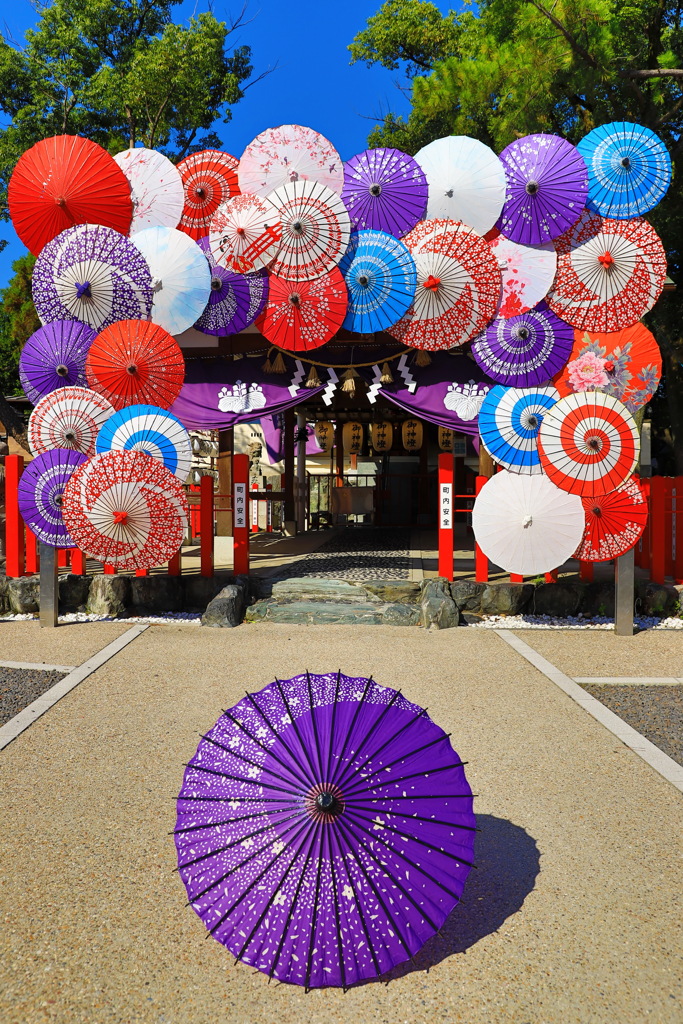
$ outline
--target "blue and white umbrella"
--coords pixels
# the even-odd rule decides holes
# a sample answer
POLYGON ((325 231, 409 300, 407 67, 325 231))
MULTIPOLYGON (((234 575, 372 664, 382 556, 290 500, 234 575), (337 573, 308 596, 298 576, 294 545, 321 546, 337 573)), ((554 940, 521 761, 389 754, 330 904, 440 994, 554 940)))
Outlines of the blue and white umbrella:
POLYGON ((655 207, 667 192, 671 178, 671 161, 665 144, 655 133, 643 126, 628 122, 612 122, 593 129, 578 143, 577 148, 588 168, 588 190, 587 207, 606 217, 617 219, 629 219, 646 213, 655 207))
POLYGON ((383 330, 399 321, 413 303, 417 279, 415 262, 408 248, 399 240, 386 232, 363 230, 352 235, 352 241, 340 264, 349 294, 348 311, 341 327, 360 333, 370 333, 383 330))
POLYGON ((482 443, 495 461, 512 472, 529 475, 542 472, 537 445, 537 438, 544 415, 559 399, 559 393, 554 387, 516 388, 497 385, 488 392, 480 409, 478 424, 482 443))
POLYGON ((192 455, 189 434, 180 421, 172 414, 156 406, 145 404, 136 404, 120 410, 110 417, 101 428, 97 437, 96 450, 98 454, 110 451, 136 450, 144 452, 161 461, 171 473, 184 483, 191 468, 192 455))
POLYGON ((147 228, 134 234, 130 240, 138 249, 146 261, 152 276, 153 301, 150 319, 175 337, 194 325, 204 311, 211 296, 211 271, 205 255, 189 235, 172 228, 156 226, 147 228))

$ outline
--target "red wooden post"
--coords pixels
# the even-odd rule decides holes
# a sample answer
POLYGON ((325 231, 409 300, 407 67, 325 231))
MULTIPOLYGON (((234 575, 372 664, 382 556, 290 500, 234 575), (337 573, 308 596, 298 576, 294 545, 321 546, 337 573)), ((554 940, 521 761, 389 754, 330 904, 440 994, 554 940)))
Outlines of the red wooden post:
POLYGON ((25 571, 27 575, 39 573, 40 567, 39 551, 37 538, 33 532, 26 526, 25 537, 25 571))
POLYGON ((145 577, 149 575, 149 569, 147 568, 143 568, 139 569, 136 569, 135 574, 136 577, 145 577))
POLYGON ((23 576, 25 569, 24 524, 18 506, 18 484, 24 468, 24 458, 20 455, 6 455, 5 460, 5 493, 6 515, 6 576, 15 578, 23 576))
POLYGON ((72 549, 71 554, 71 569, 73 574, 79 575, 83 576, 87 574, 86 567, 86 556, 80 549, 72 549))
POLYGON ((517 574, 512 574, 512 572, 509 576, 510 583, 523 583, 524 578, 523 575, 517 574))
POLYGON ((555 569, 545 573, 545 583, 552 583, 557 582, 558 576, 558 571, 559 570, 555 569))
POLYGON ((672 538, 673 560, 673 577, 676 584, 683 583, 683 476, 679 476, 674 479, 674 493, 672 497, 673 508, 672 513, 672 538))
POLYGON ((57 564, 58 568, 62 568, 67 567, 68 564, 67 553, 66 549, 58 549, 57 554, 57 564))
POLYGON ((214 573, 214 482, 211 476, 203 475, 200 482, 200 575, 210 578, 214 573))
POLYGON ((247 454, 235 454, 233 458, 233 572, 238 575, 249 574, 249 530, 247 514, 249 477, 249 460, 247 454))
POLYGON ((103 574, 108 575, 112 575, 117 574, 117 570, 116 566, 109 564, 103 564, 103 574))
POLYGON ((453 483, 454 477, 453 454, 449 452, 441 452, 438 456, 439 513, 438 550, 438 576, 443 577, 450 581, 453 581, 454 559, 453 510, 455 504, 453 483))
MULTIPOLYGON (((251 533, 258 533, 259 529, 259 523, 258 519, 259 513, 259 502, 252 497, 250 504, 251 504, 251 533)), ((258 491, 258 484, 255 480, 251 486, 251 491, 258 491)))
POLYGON ((580 561, 579 566, 579 576, 581 580, 588 582, 592 582, 594 578, 594 566, 592 562, 586 561, 580 561))
MULTIPOLYGON (((475 540, 475 582, 488 582, 489 577, 488 568, 488 559, 475 540)), ((481 475, 476 476, 475 492, 476 496, 480 493, 489 478, 481 475)))
POLYGON ((665 490, 665 573, 666 577, 674 578, 675 549, 676 545, 674 509, 676 508, 676 502, 677 494, 675 478, 669 477, 665 479, 666 492, 665 490))
POLYGON ((652 549, 651 558, 651 578, 653 582, 663 584, 665 579, 666 555, 666 536, 665 521, 666 499, 666 481, 664 477, 656 476, 650 479, 650 529, 652 549))
MULTIPOLYGON (((272 516, 272 501, 267 499, 266 506, 266 533, 273 533, 272 516)), ((272 491, 272 484, 266 484, 265 487, 266 491, 272 491)))
POLYGON ((169 576, 180 576, 182 572, 181 565, 181 549, 179 549, 177 553, 168 561, 167 571, 169 576))
POLYGON ((638 545, 639 558, 638 565, 645 570, 649 570, 651 562, 650 554, 650 545, 651 531, 650 527, 651 519, 651 490, 650 486, 652 477, 648 479, 641 479, 640 485, 648 505, 648 518, 646 526, 638 545))

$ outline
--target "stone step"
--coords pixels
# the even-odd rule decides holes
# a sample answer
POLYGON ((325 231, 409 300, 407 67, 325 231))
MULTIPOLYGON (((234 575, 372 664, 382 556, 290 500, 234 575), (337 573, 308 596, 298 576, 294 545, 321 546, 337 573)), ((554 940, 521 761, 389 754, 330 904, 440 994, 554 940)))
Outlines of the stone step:
POLYGON ((251 622, 264 620, 285 623, 320 624, 346 624, 414 626, 420 622, 420 606, 374 601, 341 602, 306 600, 280 603, 276 598, 263 601, 259 601, 246 610, 246 621, 251 622))

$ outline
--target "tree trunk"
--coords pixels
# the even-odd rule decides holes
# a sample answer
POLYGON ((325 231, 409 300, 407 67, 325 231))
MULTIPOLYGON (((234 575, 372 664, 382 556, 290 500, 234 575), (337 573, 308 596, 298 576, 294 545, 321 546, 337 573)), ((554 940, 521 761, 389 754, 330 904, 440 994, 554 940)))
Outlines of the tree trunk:
POLYGON ((677 474, 683 475, 683 366, 680 355, 675 351, 663 351, 663 358, 666 376, 666 393, 672 433, 674 454, 677 474))
POLYGON ((4 397, 0 393, 0 419, 6 430, 23 449, 30 452, 26 429, 24 423, 4 397))

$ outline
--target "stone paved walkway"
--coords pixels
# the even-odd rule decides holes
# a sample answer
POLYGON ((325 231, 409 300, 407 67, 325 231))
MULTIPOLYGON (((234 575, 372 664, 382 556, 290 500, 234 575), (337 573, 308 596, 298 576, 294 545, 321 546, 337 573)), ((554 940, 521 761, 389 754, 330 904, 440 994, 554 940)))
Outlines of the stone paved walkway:
POLYGON ((349 528, 333 536, 318 549, 277 574, 277 579, 306 576, 319 578, 363 581, 381 579, 410 580, 411 563, 410 552, 410 530, 371 528, 349 528))

